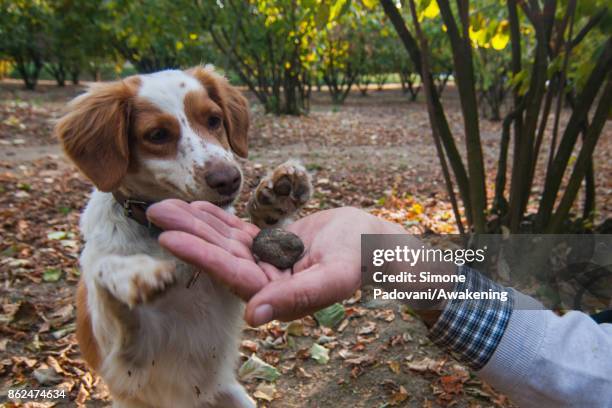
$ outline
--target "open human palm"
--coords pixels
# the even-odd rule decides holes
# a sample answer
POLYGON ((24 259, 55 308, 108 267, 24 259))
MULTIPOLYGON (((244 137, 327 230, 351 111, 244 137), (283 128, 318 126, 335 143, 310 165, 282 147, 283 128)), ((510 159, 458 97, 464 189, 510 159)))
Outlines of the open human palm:
POLYGON ((289 270, 282 271, 269 264, 257 261, 251 253, 252 241, 259 231, 257 227, 207 202, 186 203, 179 200, 166 200, 150 207, 147 213, 150 220, 165 231, 159 237, 160 244, 179 258, 198 267, 215 279, 222 282, 241 298, 248 302, 245 314, 246 321, 255 327, 273 319, 290 320, 304 316, 344 298, 350 297, 360 284, 360 236, 364 233, 377 233, 394 232, 394 226, 362 211, 352 208, 341 208, 319 212, 303 218, 288 226, 288 230, 298 235, 305 244, 305 255, 289 270))

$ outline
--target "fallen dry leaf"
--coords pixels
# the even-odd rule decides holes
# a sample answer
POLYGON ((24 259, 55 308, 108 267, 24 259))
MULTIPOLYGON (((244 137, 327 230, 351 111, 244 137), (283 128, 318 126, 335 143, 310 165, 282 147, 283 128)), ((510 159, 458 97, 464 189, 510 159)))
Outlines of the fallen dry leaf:
POLYGON ((401 372, 401 366, 400 362, 393 360, 392 361, 388 361, 387 363, 391 371, 396 374, 400 374, 401 372))
POLYGON ((398 390, 393 393, 389 399, 389 404, 393 406, 398 405, 408 399, 409 395, 406 389, 402 386, 400 386, 398 390))
POLYGON ((444 361, 437 361, 432 359, 428 357, 425 357, 421 359, 422 360, 406 362, 406 366, 411 370, 418 372, 425 372, 430 371, 434 373, 439 374, 443 365, 444 365, 444 361))
POLYGON ((263 400, 270 402, 275 398, 276 388, 275 384, 269 383, 260 383, 257 387, 253 395, 256 399, 263 400))

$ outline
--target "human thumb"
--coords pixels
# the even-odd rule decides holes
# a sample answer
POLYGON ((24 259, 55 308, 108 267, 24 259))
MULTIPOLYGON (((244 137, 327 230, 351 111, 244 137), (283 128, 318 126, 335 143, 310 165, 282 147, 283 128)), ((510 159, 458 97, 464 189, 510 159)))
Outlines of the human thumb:
POLYGON ((286 279, 282 279, 271 282, 249 300, 245 313, 245 320, 252 326, 258 326, 275 319, 288 321, 303 317, 343 299, 350 297, 359 285, 359 276, 355 277, 350 276, 342 268, 342 263, 327 265, 316 264, 307 269, 293 275, 286 279))

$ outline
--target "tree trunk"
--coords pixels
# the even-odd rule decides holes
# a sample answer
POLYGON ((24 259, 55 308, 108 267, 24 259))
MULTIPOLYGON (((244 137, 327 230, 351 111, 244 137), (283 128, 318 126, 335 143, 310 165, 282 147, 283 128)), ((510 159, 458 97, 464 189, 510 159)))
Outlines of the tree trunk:
POLYGON ((49 64, 48 69, 48 70, 52 75, 56 81, 58 87, 65 87, 66 79, 66 71, 63 64, 61 63, 57 63, 59 64, 49 64))
POLYGON ((531 165, 535 159, 534 144, 540 110, 546 88, 548 59, 548 44, 550 37, 550 33, 554 24, 554 15, 556 7, 556 0, 547 0, 543 10, 536 9, 530 10, 525 3, 521 3, 525 12, 528 16, 532 14, 530 18, 534 25, 536 36, 535 59, 531 72, 530 86, 525 97, 526 102, 523 134, 520 141, 518 153, 522 163, 517 163, 517 168, 513 169, 510 199, 510 214, 509 223, 511 232, 518 232, 526 209, 532 186, 531 165))
POLYGON ((73 69, 70 74, 71 76, 71 81, 73 85, 79 85, 80 70, 78 69, 73 69))
POLYGON ((463 29, 463 38, 458 28, 448 0, 437 0, 442 17, 447 27, 447 33, 450 39, 455 70, 455 80, 459 93, 464 123, 469 177, 470 199, 472 207, 472 222, 476 233, 484 233, 486 225, 485 211, 487 206, 483 156, 479 131, 479 122, 475 89, 475 77, 473 68, 471 47, 467 33, 469 21, 465 21, 463 14, 461 18, 463 29))
POLYGON ((584 181, 585 181, 585 193, 583 209, 583 214, 582 216, 585 221, 586 222, 592 225, 595 216, 596 202, 596 198, 595 181, 594 172, 593 159, 591 156, 588 163, 584 181))
POLYGON ((559 203, 557 210, 552 217, 550 224, 546 227, 546 232, 551 233, 559 233, 564 221, 566 220, 572 205, 575 200, 582 181, 587 174, 590 166, 592 166, 592 155, 603 128, 605 124, 612 105, 612 100, 609 96, 612 92, 612 79, 608 78, 591 123, 585 134, 585 139, 576 161, 566 189, 559 203))
MULTIPOLYGON (((436 126, 432 126, 432 134, 437 153, 440 160, 443 175, 455 217, 458 229, 461 235, 464 235, 465 233, 454 191, 452 181, 443 150, 442 144, 440 140, 439 130, 436 126)), ((419 65, 423 71, 423 76, 430 72, 428 44, 421 30, 416 11, 414 0, 409 0, 410 8, 417 35, 421 45, 421 61, 419 65)), ((433 81, 424 85, 428 111, 430 118, 433 116, 434 106, 433 102, 434 90, 433 81)))
MULTIPOLYGON (((562 180, 564 174, 567 167, 580 130, 593 102, 607 77, 611 69, 612 59, 612 39, 608 39, 606 45, 590 75, 580 95, 577 100, 573 111, 562 137, 554 159, 546 178, 537 218, 537 223, 540 228, 545 228, 549 223, 553 208, 562 180)), ((609 99, 608 94, 603 94, 607 96, 601 99, 609 99)))
POLYGON ((416 82, 412 79, 412 75, 408 75, 407 78, 407 85, 408 91, 410 94, 410 101, 412 102, 416 101, 417 98, 421 88, 420 86, 416 87, 414 82, 416 82))
POLYGON ((42 67, 42 63, 38 61, 34 61, 30 63, 25 62, 22 60, 16 60, 16 67, 21 77, 24 82, 25 89, 30 90, 35 90, 42 67), (27 67, 31 64, 31 68, 27 67))
MULTIPOLYGON (((415 67, 416 71, 421 77, 424 88, 428 86, 431 90, 431 99, 432 109, 428 112, 432 126, 437 128, 438 134, 449 162, 454 174, 465 209, 465 213, 468 220, 468 224, 472 224, 472 208, 470 200, 468 176, 462 160, 457 148, 435 86, 431 72, 422 72, 421 53, 415 40, 407 28, 405 23, 395 4, 392 0, 380 0, 386 15, 392 23, 399 37, 407 51, 415 67)), ((452 191, 448 194, 454 194, 452 191)))

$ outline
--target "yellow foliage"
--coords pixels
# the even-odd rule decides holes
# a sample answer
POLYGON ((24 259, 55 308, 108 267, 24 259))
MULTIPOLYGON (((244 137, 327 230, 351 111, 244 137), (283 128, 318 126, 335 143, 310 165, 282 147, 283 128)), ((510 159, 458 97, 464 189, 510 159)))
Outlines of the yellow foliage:
POLYGON ((5 60, 0 60, 0 79, 1 79, 7 76, 11 72, 13 68, 13 64, 11 61, 5 60))
POLYGON ((468 29, 469 37, 472 43, 472 46, 477 48, 479 47, 487 49, 492 48, 499 51, 504 49, 508 44, 510 40, 509 29, 509 24, 507 20, 503 20, 498 24, 494 21, 486 21, 479 17, 472 20, 473 22, 468 29), (494 35, 490 32, 494 30, 494 35))
POLYGON ((491 46, 496 50, 503 50, 507 45, 510 39, 510 36, 506 33, 504 33, 500 31, 498 31, 493 37, 491 40, 491 46))
POLYGON ((266 27, 268 27, 274 23, 277 19, 276 16, 270 15, 268 15, 264 23, 266 27))
POLYGON ((423 213, 423 207, 422 205, 418 203, 415 203, 411 206, 410 211, 413 213, 417 215, 419 215, 423 213))
POLYGON ((371 213, 404 226, 410 233, 421 233, 425 230, 431 230, 437 233, 458 233, 450 204, 435 200, 427 200, 423 203, 419 202, 412 195, 398 195, 394 188, 391 193, 378 202, 381 208, 375 208, 371 210, 371 213))
POLYGON ((193 33, 189 34, 190 41, 191 40, 196 40, 198 37, 198 35, 194 33, 193 33))
POLYGON ((376 5, 377 4, 377 0, 362 0, 363 3, 365 7, 369 9, 373 9, 376 5))
POLYGON ((184 46, 183 42, 179 41, 177 41, 175 45, 177 51, 183 50, 184 46))
POLYGON ((422 16, 425 18, 432 19, 438 16, 440 12, 440 10, 436 0, 431 0, 429 4, 425 10, 423 11, 422 16))
POLYGON ((470 24, 468 31, 470 39, 475 47, 484 47, 486 44, 486 29, 484 28, 479 29, 481 30, 474 30, 473 26, 471 25, 470 24))
POLYGON ((345 6, 348 0, 336 0, 333 4, 330 10, 330 14, 329 19, 331 21, 335 21, 339 16, 342 10, 345 6))
POLYGON ((491 40, 491 46, 496 50, 501 50, 506 47, 510 40, 509 27, 509 23, 507 20, 503 20, 498 24, 495 34, 491 40))

